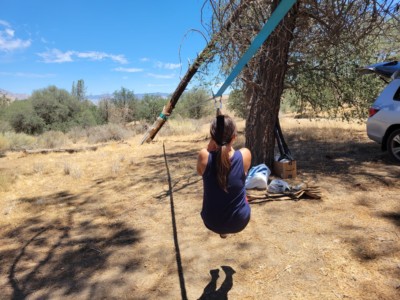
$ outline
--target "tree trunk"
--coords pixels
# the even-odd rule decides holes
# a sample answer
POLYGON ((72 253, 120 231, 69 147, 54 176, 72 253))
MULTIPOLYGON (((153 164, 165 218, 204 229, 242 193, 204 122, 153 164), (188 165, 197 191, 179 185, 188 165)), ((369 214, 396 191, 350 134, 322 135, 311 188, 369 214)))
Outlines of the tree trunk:
MULTIPOLYGON (((280 101, 283 91, 285 75, 287 70, 287 63, 290 44, 293 38, 293 34, 298 8, 296 3, 263 46, 258 55, 254 57, 257 69, 253 70, 252 74, 256 74, 253 78, 247 77, 245 83, 245 93, 248 97, 249 105, 249 112, 246 122, 246 147, 250 149, 252 153, 252 165, 264 163, 272 168, 274 156, 275 142, 274 130, 280 107, 280 101)), ((280 0, 273 0, 274 10, 278 5, 280 0)))

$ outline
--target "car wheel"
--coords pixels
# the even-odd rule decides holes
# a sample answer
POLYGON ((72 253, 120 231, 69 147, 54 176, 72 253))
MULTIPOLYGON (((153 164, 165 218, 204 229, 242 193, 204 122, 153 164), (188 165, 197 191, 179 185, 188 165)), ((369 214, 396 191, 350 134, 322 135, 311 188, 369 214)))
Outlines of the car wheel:
POLYGON ((390 156, 393 160, 399 163, 400 163, 400 129, 395 129, 389 136, 387 142, 387 149, 390 156))

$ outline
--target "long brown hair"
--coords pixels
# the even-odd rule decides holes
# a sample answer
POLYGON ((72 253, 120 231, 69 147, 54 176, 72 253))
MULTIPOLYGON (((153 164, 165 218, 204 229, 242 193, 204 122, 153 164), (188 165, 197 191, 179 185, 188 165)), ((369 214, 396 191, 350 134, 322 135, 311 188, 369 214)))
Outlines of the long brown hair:
POLYGON ((211 122, 210 134, 212 138, 216 143, 219 147, 217 151, 217 158, 216 162, 217 172, 217 177, 218 185, 227 193, 228 176, 231 168, 231 164, 229 156, 229 151, 227 148, 227 146, 232 140, 236 135, 236 126, 232 118, 227 115, 219 115, 211 122))

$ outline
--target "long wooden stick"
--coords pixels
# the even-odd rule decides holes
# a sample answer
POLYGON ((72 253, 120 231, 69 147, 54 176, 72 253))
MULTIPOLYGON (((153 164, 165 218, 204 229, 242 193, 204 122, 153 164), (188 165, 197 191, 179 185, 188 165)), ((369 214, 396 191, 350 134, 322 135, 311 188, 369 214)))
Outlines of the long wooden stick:
MULTIPOLYGON (((189 68, 172 95, 171 98, 164 108, 162 113, 148 130, 145 134, 141 141, 141 145, 145 142, 151 142, 155 136, 165 123, 167 119, 166 116, 170 115, 175 107, 180 97, 183 93, 192 78, 198 70, 203 63, 214 56, 213 51, 217 42, 219 36, 218 34, 213 36, 213 37, 203 50, 198 56, 194 62, 189 68)), ((229 31, 230 26, 237 20, 243 10, 248 7, 251 2, 256 0, 248 0, 241 3, 229 19, 225 24, 224 28, 229 31)))

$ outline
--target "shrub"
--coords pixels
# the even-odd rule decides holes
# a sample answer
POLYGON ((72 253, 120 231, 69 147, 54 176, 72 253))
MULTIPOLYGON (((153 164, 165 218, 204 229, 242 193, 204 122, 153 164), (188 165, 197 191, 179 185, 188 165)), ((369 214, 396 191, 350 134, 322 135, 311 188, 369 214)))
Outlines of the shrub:
POLYGON ((89 129, 88 130, 88 142, 91 143, 97 143, 106 142, 112 140, 116 141, 123 140, 129 137, 130 135, 128 130, 121 126, 116 124, 106 124, 108 125, 104 125, 93 127, 89 129))
POLYGON ((37 142, 40 147, 45 148, 51 148, 49 149, 57 148, 63 146, 67 143, 68 139, 63 132, 57 131, 48 131, 39 136, 37 142))
POLYGON ((170 120, 165 124, 164 128, 161 129, 159 133, 160 136, 183 135, 187 135, 199 132, 203 123, 200 120, 186 119, 179 117, 176 118, 170 120))
POLYGON ((16 133, 8 132, 0 135, 1 136, 7 140, 8 144, 8 149, 5 150, 19 150, 32 149, 35 147, 36 143, 36 138, 32 136, 30 136, 24 133, 16 133))
POLYGON ((81 169, 77 166, 74 166, 69 163, 65 162, 67 163, 64 163, 64 173, 65 175, 69 175, 75 179, 79 179, 82 175, 81 169))
POLYGON ((9 140, 5 136, 4 134, 0 133, 0 153, 4 152, 10 148, 9 140))
POLYGON ((10 124, 9 122, 4 121, 0 120, 0 133, 4 133, 6 132, 13 131, 13 129, 10 124))
POLYGON ((68 131, 67 136, 74 144, 83 139, 87 137, 87 130, 83 128, 77 127, 73 127, 68 131))
POLYGON ((10 123, 14 130, 19 133, 20 132, 28 134, 35 134, 43 132, 45 124, 44 123, 42 119, 38 116, 37 116, 35 112, 29 111, 25 111, 27 112, 22 112, 16 113, 11 116, 10 123))

